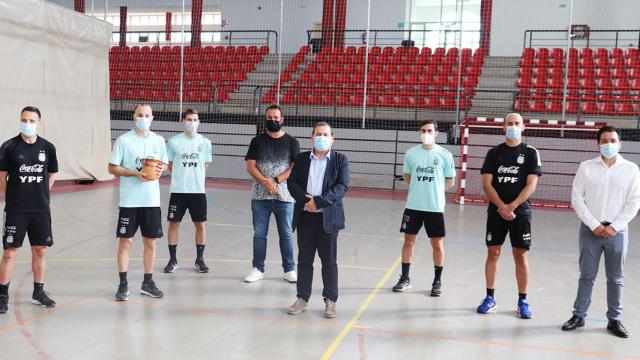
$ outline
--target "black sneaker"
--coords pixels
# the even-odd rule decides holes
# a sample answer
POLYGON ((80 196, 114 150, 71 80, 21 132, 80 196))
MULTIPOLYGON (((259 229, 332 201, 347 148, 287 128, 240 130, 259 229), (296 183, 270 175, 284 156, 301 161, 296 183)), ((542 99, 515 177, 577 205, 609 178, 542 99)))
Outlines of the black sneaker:
POLYGON ((128 283, 124 282, 120 282, 115 298, 116 301, 127 301, 129 296, 128 283))
POLYGON ((9 296, 7 295, 0 295, 0 314, 4 314, 7 313, 8 309, 9 296))
POLYGON ((200 273, 208 273, 209 271, 209 267, 204 263, 203 259, 196 259, 194 267, 200 273))
POLYGON ((441 281, 439 280, 434 280, 433 284, 432 282, 432 287, 429 294, 432 297, 437 297, 441 296, 441 281))
POLYGON ((397 283, 392 289, 395 292, 403 292, 403 291, 411 289, 411 285, 410 280, 409 278, 403 278, 401 276, 397 283))
POLYGON ((157 288, 155 282, 152 280, 147 283, 143 283, 141 289, 141 294, 149 296, 153 298, 162 298, 163 296, 163 292, 157 288))
POLYGON ((173 273, 178 269, 178 265, 177 261, 173 260, 170 259, 168 263, 165 267, 164 269, 164 273, 173 273))
POLYGON ((39 305, 45 308, 52 308, 56 306, 56 303, 49 297, 47 292, 43 290, 39 290, 41 291, 35 291, 32 296, 32 304, 39 305))

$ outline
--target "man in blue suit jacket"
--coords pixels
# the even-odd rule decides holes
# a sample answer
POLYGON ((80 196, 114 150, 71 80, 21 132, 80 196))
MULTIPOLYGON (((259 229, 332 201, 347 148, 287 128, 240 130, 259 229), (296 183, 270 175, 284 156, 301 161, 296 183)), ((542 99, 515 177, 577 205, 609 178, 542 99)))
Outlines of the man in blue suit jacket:
POLYGON ((288 310, 288 314, 295 315, 305 310, 311 294, 314 262, 316 250, 322 262, 323 294, 325 305, 325 317, 333 319, 336 315, 335 305, 338 297, 338 271, 336 257, 338 232, 346 226, 342 200, 348 190, 349 178, 348 160, 345 155, 330 150, 335 139, 329 124, 325 122, 319 122, 314 126, 311 137, 314 145, 312 151, 302 152, 295 157, 292 171, 287 183, 288 188, 295 201, 293 220, 293 230, 297 228, 298 254, 298 267, 297 300, 288 310))

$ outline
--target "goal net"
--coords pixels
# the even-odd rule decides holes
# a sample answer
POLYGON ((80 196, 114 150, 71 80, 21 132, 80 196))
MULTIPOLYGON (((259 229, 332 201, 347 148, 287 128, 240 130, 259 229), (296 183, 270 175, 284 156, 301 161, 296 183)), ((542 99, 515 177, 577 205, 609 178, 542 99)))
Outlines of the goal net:
MULTIPOLYGON (((542 163, 543 174, 540 178, 535 192, 531 198, 532 205, 537 206, 559 208, 570 208, 572 181, 580 163, 585 160, 596 157, 598 152, 595 140, 597 131, 604 123, 549 120, 525 119, 525 130, 523 134, 523 141, 537 149, 542 163)), ((468 202, 488 202, 482 188, 482 176, 480 172, 485 157, 489 149, 503 142, 505 138, 503 129, 504 119, 500 118, 467 118, 460 126, 461 139, 460 144, 460 152, 461 156, 459 185, 455 200, 461 204, 468 202)))

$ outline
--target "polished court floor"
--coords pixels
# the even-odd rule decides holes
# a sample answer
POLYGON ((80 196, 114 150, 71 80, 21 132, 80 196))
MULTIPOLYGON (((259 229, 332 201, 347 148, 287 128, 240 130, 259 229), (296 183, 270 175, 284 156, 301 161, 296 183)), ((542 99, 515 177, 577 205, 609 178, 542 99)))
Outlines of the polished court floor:
MULTIPOLYGON (((640 359, 640 247, 636 240, 640 235, 640 222, 633 221, 626 267, 624 323, 632 336, 628 339, 616 338, 606 332, 606 303, 604 270, 599 274, 586 327, 570 333, 560 331, 560 325, 570 317, 578 280, 577 219, 571 211, 536 210, 534 214, 533 248, 530 254, 531 275, 528 297, 535 315, 530 321, 516 318, 517 291, 509 245, 503 250, 496 292, 498 312, 487 316, 474 313, 484 294, 484 207, 452 204, 447 207, 446 263, 443 276, 443 296, 435 299, 424 295, 433 277, 431 250, 422 232, 412 267, 413 290, 406 293, 391 293, 399 273, 402 238, 398 230, 404 205, 402 196, 381 192, 351 191, 346 200, 347 229, 340 234, 338 253, 340 293, 337 319, 324 319, 319 263, 316 268, 313 294, 308 311, 296 316, 286 315, 286 309, 295 299, 295 285, 283 281, 274 220, 271 227, 265 279, 249 285, 241 281, 251 268, 251 229, 250 194, 246 186, 209 184, 207 192, 209 203, 208 240, 205 254, 212 271, 208 274, 198 274, 191 268, 195 252, 192 223, 184 221, 178 253, 181 269, 172 275, 161 272, 168 258, 166 239, 159 240, 154 279, 165 293, 165 299, 142 297, 137 291, 142 278, 142 241, 136 237, 129 272, 131 296, 124 304, 112 301, 117 285, 114 236, 117 208, 117 189, 111 183, 90 186, 84 191, 57 192, 52 198, 55 246, 49 251, 45 286, 59 305, 52 311, 31 305, 32 280, 28 247, 21 250, 11 285, 9 313, 0 316, 0 359, 466 359, 558 359, 591 358, 640 359)), ((163 185, 163 217, 168 200, 168 186, 163 185)))

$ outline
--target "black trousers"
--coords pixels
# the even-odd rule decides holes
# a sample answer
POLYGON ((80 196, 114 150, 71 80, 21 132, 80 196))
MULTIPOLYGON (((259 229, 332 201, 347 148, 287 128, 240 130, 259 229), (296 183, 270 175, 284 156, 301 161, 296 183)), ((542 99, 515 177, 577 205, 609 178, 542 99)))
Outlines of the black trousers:
POLYGON ((337 256, 337 245, 338 231, 328 234, 324 231, 323 224, 323 213, 315 213, 303 212, 298 222, 297 229, 298 255, 298 268, 297 297, 309 301, 312 292, 313 270, 316 249, 322 263, 323 297, 335 302, 338 297, 338 271, 336 258, 337 256))

